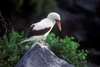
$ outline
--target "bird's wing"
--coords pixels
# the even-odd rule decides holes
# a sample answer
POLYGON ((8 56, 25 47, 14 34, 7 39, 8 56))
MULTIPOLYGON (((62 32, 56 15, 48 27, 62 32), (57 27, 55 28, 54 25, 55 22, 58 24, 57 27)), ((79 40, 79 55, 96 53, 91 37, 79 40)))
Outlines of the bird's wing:
POLYGON ((39 29, 39 30, 34 29, 35 26, 39 26, 35 24, 32 24, 31 26, 26 33, 25 36, 29 37, 33 36, 37 36, 42 35, 48 32, 51 28, 52 27, 47 27, 43 29, 39 29))

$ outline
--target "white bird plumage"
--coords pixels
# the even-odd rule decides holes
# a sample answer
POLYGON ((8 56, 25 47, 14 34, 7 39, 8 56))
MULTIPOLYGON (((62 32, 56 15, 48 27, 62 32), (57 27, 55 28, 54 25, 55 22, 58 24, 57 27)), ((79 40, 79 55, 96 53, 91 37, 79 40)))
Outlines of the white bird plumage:
POLYGON ((32 24, 32 27, 34 25, 36 26, 32 29, 35 30, 33 29, 38 30, 39 30, 43 29, 54 26, 55 23, 50 23, 48 22, 53 22, 53 21, 46 18, 44 19, 39 22, 35 24, 32 24))
MULTIPOLYGON (((18 44, 19 45, 32 41, 36 41, 45 40, 48 34, 49 34, 56 22, 56 21, 60 21, 61 19, 59 14, 55 12, 52 12, 48 14, 47 18, 45 18, 39 22, 35 23, 34 23, 31 25, 29 30, 31 29, 31 33, 32 32, 34 33, 37 32, 37 34, 33 35, 27 39, 18 44), (44 34, 39 35, 37 35, 41 33, 41 32, 44 34), (40 33, 38 32, 41 31, 40 33), (46 30, 48 31, 45 31, 46 30), (36 32, 34 32, 34 31, 35 31, 36 32), (44 31, 45 32, 43 32, 43 31, 44 31)), ((30 31, 27 32, 29 32, 30 34, 30 31)), ((29 34, 28 33, 28 35, 29 35, 29 34)))

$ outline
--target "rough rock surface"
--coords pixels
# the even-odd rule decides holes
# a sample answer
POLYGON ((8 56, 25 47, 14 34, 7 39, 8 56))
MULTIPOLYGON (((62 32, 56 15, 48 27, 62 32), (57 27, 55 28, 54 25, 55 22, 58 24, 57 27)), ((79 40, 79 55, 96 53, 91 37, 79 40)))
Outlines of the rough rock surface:
POLYGON ((50 51, 47 45, 49 44, 43 45, 36 43, 37 44, 33 44, 31 48, 24 56, 18 63, 18 64, 15 65, 15 67, 74 67, 74 66, 57 57, 51 50, 50 51))

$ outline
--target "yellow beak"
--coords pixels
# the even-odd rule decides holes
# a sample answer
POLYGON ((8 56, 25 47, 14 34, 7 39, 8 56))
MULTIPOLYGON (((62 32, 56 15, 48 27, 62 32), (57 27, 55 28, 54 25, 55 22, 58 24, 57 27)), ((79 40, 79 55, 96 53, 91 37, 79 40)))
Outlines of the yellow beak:
POLYGON ((58 27, 61 32, 61 26, 60 22, 57 22, 58 27))

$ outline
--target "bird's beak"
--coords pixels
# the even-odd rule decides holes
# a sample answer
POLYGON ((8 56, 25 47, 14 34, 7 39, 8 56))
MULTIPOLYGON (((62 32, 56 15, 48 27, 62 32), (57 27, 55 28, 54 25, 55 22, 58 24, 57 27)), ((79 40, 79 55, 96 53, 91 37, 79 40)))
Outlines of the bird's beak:
POLYGON ((57 24, 59 28, 60 32, 61 30, 61 26, 60 22, 57 22, 57 24))

